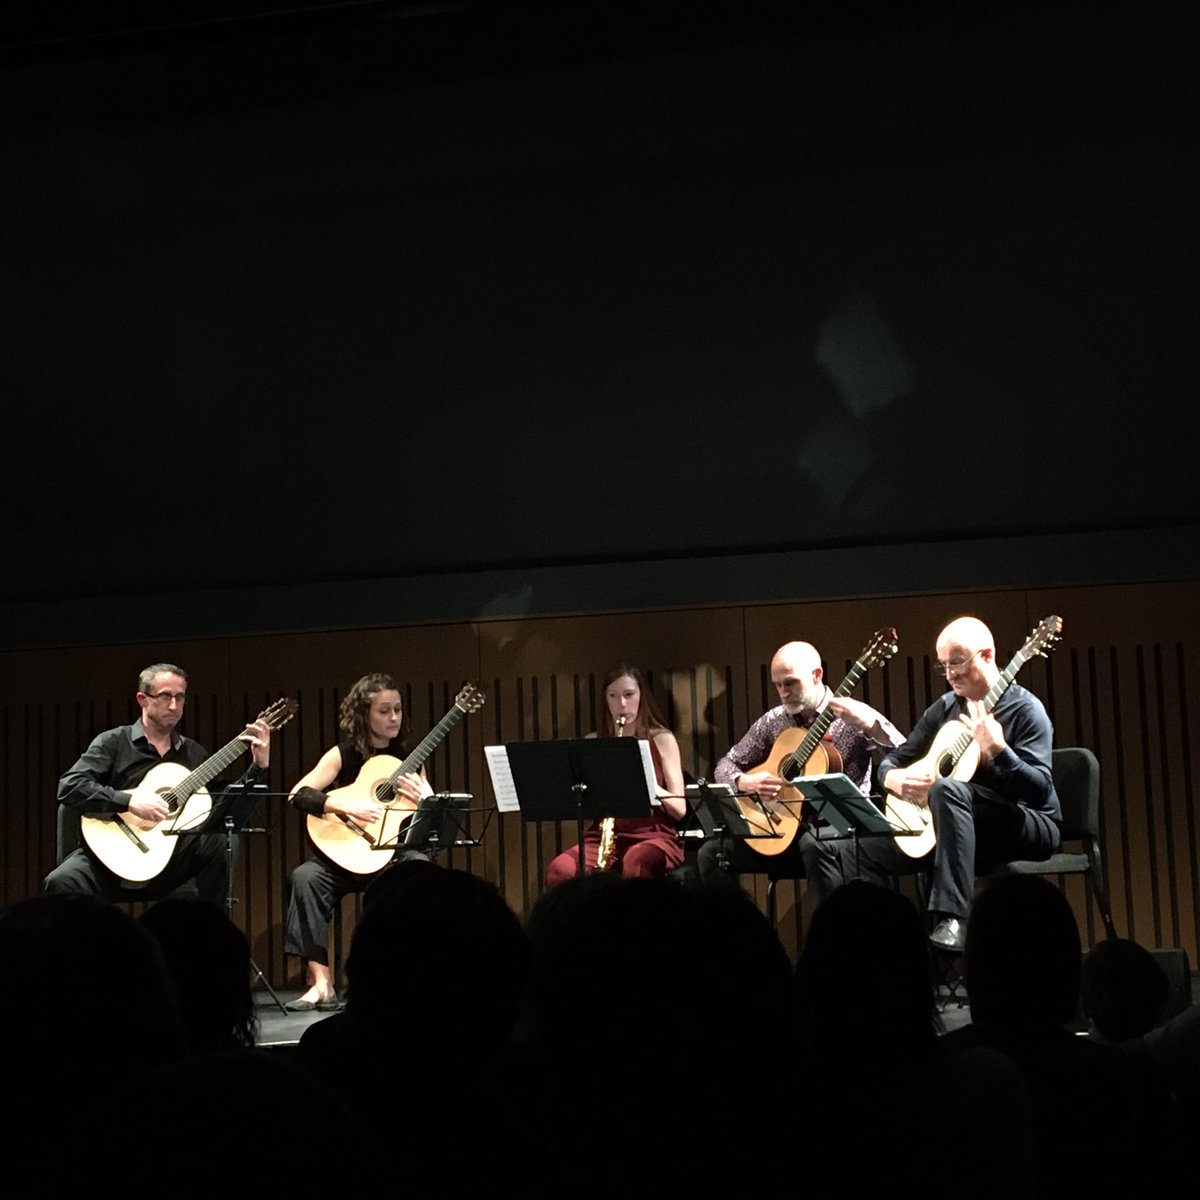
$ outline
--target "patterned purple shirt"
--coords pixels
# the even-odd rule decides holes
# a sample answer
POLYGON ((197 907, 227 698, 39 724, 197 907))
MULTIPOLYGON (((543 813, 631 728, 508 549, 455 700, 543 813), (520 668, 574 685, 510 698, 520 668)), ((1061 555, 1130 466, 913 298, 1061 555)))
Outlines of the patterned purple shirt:
MULTIPOLYGON (((736 776, 750 771, 768 760, 776 738, 788 727, 810 727, 818 713, 824 709, 833 694, 827 688, 825 697, 816 713, 790 714, 782 704, 771 709, 755 721, 745 735, 718 763, 713 778, 718 782, 733 785, 736 776)), ((878 742, 841 718, 834 718, 825 735, 839 752, 843 761, 843 771, 866 795, 870 794, 875 755, 902 745, 906 739, 887 719, 880 715, 880 727, 889 740, 878 742)))

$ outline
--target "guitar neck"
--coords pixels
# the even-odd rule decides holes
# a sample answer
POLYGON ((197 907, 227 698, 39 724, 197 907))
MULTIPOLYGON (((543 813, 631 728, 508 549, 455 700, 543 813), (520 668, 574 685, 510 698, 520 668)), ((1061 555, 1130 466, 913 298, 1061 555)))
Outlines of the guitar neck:
POLYGON ((239 738, 235 738, 189 773, 184 779, 170 789, 172 800, 168 802, 173 811, 187 801, 196 791, 205 786, 244 753, 249 744, 239 738))
MULTIPOLYGON (((999 700, 1014 680, 1021 666, 1028 660, 1023 653, 1018 652, 990 688, 981 701, 984 713, 991 714, 999 700)), ((951 763, 956 764, 972 743, 973 735, 970 730, 965 730, 952 742, 949 753, 951 763)))
POLYGON ((381 796, 395 796, 395 785, 402 776, 419 770, 432 752, 462 718, 464 712, 456 703, 430 731, 410 754, 404 759, 379 790, 381 796))
MULTIPOLYGON (((790 762, 789 772, 801 770, 812 755, 835 718, 835 715, 828 705, 818 714, 800 745, 785 761, 785 766, 790 762)), ((867 669, 864 665, 856 660, 848 674, 833 694, 836 699, 850 694, 867 669)))

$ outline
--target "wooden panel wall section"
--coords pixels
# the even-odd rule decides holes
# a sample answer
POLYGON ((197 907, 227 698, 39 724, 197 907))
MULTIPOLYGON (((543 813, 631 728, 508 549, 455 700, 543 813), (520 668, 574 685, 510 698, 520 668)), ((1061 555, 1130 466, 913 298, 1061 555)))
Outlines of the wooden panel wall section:
MULTIPOLYGON (((260 815, 267 834, 247 837, 235 873, 238 919, 251 938, 255 959, 277 985, 298 980, 297 965, 283 960, 282 927, 287 875, 308 853, 302 822, 281 797, 337 737, 337 706, 348 685, 368 670, 385 670, 400 679, 413 734, 419 738, 447 711, 461 685, 470 679, 487 688, 487 705, 453 730, 428 763, 434 786, 473 793, 478 810, 470 818, 479 847, 452 850, 445 861, 495 882, 517 912, 525 915, 540 893, 546 863, 574 840, 575 830, 495 814, 482 747, 498 742, 581 736, 594 728, 604 670, 621 659, 642 665, 679 738, 688 776, 709 776, 716 761, 759 713, 774 703, 766 668, 776 646, 797 637, 817 644, 835 685, 878 627, 896 626, 901 647, 890 663, 867 672, 856 692, 906 731, 945 683, 931 671, 934 637, 945 622, 962 613, 977 613, 993 627, 1004 662, 1043 616, 1056 612, 1065 618, 1064 639, 1048 659, 1027 664, 1019 679, 1044 699, 1056 727, 1056 745, 1088 745, 1101 760, 1104 839, 1117 930, 1150 946, 1180 946, 1200 962, 1200 881, 1197 877, 1196 750, 1200 679, 1194 623, 1200 584, 1186 583, 867 598, 513 620, 11 653, 0 655, 0 824, 4 903, 35 893, 55 860, 56 781, 96 732, 137 716, 133 698, 138 670, 154 660, 178 661, 190 674, 187 732, 214 750, 269 701, 284 694, 300 700, 299 716, 275 736, 271 773, 273 796, 260 815)), ((804 884, 782 883, 778 893, 781 938, 793 957, 801 946, 807 917, 804 884)), ((1079 879, 1062 880, 1088 945, 1103 935, 1099 920, 1079 879)), ((763 877, 746 876, 745 887, 765 905, 763 877)))

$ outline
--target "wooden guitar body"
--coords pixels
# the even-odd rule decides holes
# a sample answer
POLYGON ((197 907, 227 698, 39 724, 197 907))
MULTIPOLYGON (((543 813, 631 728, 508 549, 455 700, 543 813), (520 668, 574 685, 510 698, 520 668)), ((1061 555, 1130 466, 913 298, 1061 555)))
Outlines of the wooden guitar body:
MULTIPOLYGON (((946 778, 965 781, 973 777, 979 762, 979 749, 973 738, 958 758, 954 753, 954 743, 961 739, 965 731, 963 723, 957 719, 946 722, 939 728, 926 754, 905 769, 923 773, 936 780, 946 778)), ((930 808, 887 792, 885 800, 885 815, 902 828, 913 831, 912 835, 903 835, 895 838, 896 845, 910 857, 921 858, 932 850, 937 843, 930 808)))
POLYGON ((464 716, 479 709, 485 703, 486 695, 472 683, 460 689, 450 709, 403 761, 389 755, 376 755, 366 760, 353 783, 329 793, 330 798, 374 801, 386 807, 379 822, 362 823, 338 814, 308 814, 306 826, 314 845, 330 860, 349 872, 365 875, 377 873, 393 859, 399 838, 419 805, 396 791, 396 784, 402 775, 418 772, 427 758, 464 716))
MULTIPOLYGON (((768 772, 788 781, 807 775, 838 773, 844 769, 841 754, 825 735, 835 718, 834 709, 826 704, 809 729, 799 726, 784 729, 776 738, 767 760, 747 773, 768 772)), ((784 786, 772 800, 738 796, 737 802, 744 818, 754 831, 775 836, 760 836, 744 843, 762 856, 773 857, 783 853, 793 843, 802 823, 804 798, 797 788, 784 786)), ((836 699, 849 695, 863 674, 872 666, 888 660, 897 650, 896 629, 886 627, 876 631, 833 695, 836 699)))
MULTIPOLYGON (((781 854, 793 843, 802 823, 803 796, 796 787, 784 786, 771 801, 742 796, 736 800, 746 821, 755 831, 776 836, 755 838, 745 843, 756 852, 771 858, 781 854)), ((794 779, 802 775, 814 775, 842 771, 841 755, 830 741, 820 740, 799 771, 787 761, 799 748, 808 734, 808 729, 799 726, 783 730, 778 736, 766 761, 751 769, 748 773, 769 772, 785 779, 794 779)))
POLYGON ((308 814, 307 831, 315 846, 327 857, 344 869, 357 874, 374 874, 390 863, 395 854, 395 844, 417 807, 416 803, 403 795, 393 794, 388 780, 403 766, 400 760, 390 755, 377 755, 366 760, 354 782, 329 793, 330 800, 375 801, 385 805, 385 811, 378 822, 362 823, 334 814, 308 814), (390 844, 390 849, 376 849, 383 844, 390 844))
MULTIPOLYGON (((81 818, 81 834, 88 846, 104 865, 126 881, 137 883, 151 881, 165 869, 180 838, 164 832, 166 828, 177 825, 184 828, 200 824, 211 809, 211 799, 207 790, 200 788, 186 800, 179 815, 159 822, 146 821, 126 812, 102 816, 86 815, 81 818)), ((130 795, 139 798, 164 797, 190 774, 188 768, 180 763, 163 762, 153 767, 130 795)))

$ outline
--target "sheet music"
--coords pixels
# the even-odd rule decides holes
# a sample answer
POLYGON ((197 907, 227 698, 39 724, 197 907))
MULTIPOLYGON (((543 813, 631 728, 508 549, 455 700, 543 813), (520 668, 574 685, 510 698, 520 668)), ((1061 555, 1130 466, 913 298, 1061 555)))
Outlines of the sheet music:
POLYGON ((659 787, 656 779, 649 740, 639 739, 638 743, 641 754, 648 792, 652 806, 660 806, 659 795, 670 795, 667 790, 659 787))
POLYGON ((504 745, 484 746, 486 760, 493 787, 497 809, 501 812, 519 812, 520 808, 507 751, 504 745))

